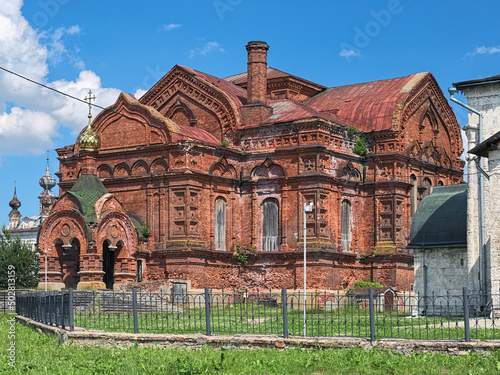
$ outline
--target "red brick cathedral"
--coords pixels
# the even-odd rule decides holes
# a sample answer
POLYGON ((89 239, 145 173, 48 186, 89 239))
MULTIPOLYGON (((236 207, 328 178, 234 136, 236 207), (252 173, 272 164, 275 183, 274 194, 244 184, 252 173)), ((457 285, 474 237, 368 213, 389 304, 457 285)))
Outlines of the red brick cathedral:
MULTIPOLYGON (((60 162, 59 178, 60 196, 41 229, 38 246, 41 255, 48 249, 48 277, 52 288, 73 287, 123 287, 126 283, 157 280, 190 282, 192 288, 301 288, 303 280, 304 225, 306 233, 308 289, 343 289, 357 280, 376 281, 386 286, 408 289, 413 279, 413 256, 406 250, 412 217, 420 200, 432 191, 433 186, 460 183, 462 178, 462 141, 458 122, 432 74, 420 73, 393 79, 329 88, 267 66, 268 44, 256 41, 247 43, 248 71, 221 79, 183 66, 175 66, 139 100, 123 92, 114 104, 103 111, 82 131, 76 143, 57 150, 60 162), (312 211, 303 216, 305 203, 312 203, 312 211)), ((42 255, 41 278, 43 283, 45 264, 42 255)))

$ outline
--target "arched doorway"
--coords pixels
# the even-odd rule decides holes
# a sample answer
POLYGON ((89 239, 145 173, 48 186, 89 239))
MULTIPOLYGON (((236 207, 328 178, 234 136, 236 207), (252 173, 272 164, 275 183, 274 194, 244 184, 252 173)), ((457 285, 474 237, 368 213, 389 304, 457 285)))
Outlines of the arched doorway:
POLYGON ((75 288, 80 280, 79 272, 80 270, 80 241, 76 238, 72 238, 67 245, 61 244, 62 251, 61 260, 61 268, 63 276, 63 281, 65 284, 66 288, 75 288))
POLYGON ((104 241, 103 246, 103 270, 104 272, 103 281, 105 284, 107 289, 113 289, 114 279, 115 255, 116 246, 111 246, 108 241, 104 241))

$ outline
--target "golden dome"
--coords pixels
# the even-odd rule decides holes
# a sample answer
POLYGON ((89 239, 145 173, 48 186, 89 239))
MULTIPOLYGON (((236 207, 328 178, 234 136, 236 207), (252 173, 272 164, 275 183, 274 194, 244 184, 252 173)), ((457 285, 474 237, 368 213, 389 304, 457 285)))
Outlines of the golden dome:
POLYGON ((85 130, 80 134, 77 140, 77 143, 81 151, 98 151, 100 144, 100 139, 98 135, 93 131, 91 126, 89 122, 89 124, 85 130))

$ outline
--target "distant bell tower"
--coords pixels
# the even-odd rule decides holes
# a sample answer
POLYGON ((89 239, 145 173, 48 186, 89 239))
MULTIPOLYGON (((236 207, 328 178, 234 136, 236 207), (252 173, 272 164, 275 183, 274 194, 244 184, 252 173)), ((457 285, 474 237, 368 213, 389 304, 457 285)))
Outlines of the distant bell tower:
POLYGON ((9 203, 9 205, 12 209, 12 210, 9 214, 9 228, 7 229, 15 229, 19 226, 21 215, 18 209, 21 205, 21 203, 18 199, 16 193, 16 182, 15 180, 14 194, 12 199, 9 203))
POLYGON ((47 165, 45 173, 39 181, 39 185, 44 189, 39 195, 40 205, 40 215, 43 221, 49 215, 51 206, 54 204, 57 198, 55 194, 51 189, 56 185, 56 179, 51 175, 49 167, 49 152, 47 149, 47 165))

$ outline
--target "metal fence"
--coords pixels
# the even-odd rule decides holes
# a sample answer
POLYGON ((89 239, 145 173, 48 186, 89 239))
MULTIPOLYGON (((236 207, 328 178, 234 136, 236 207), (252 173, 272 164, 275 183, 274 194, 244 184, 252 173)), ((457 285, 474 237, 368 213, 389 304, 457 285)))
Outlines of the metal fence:
POLYGON ((425 339, 429 340, 446 339, 469 341, 473 339, 500 339, 500 332, 496 326, 495 313, 499 308, 500 295, 486 297, 463 290, 462 296, 420 296, 388 290, 384 291, 368 289, 363 293, 310 291, 306 293, 304 314, 304 295, 301 291, 291 290, 250 292, 246 291, 215 291, 207 288, 201 293, 170 294, 140 291, 134 288, 131 292, 102 290, 22 293, 16 296, 17 313, 37 321, 73 330, 75 326, 90 329, 127 332, 231 334, 249 334, 291 336, 330 337, 356 337, 374 339, 384 338, 425 339))

